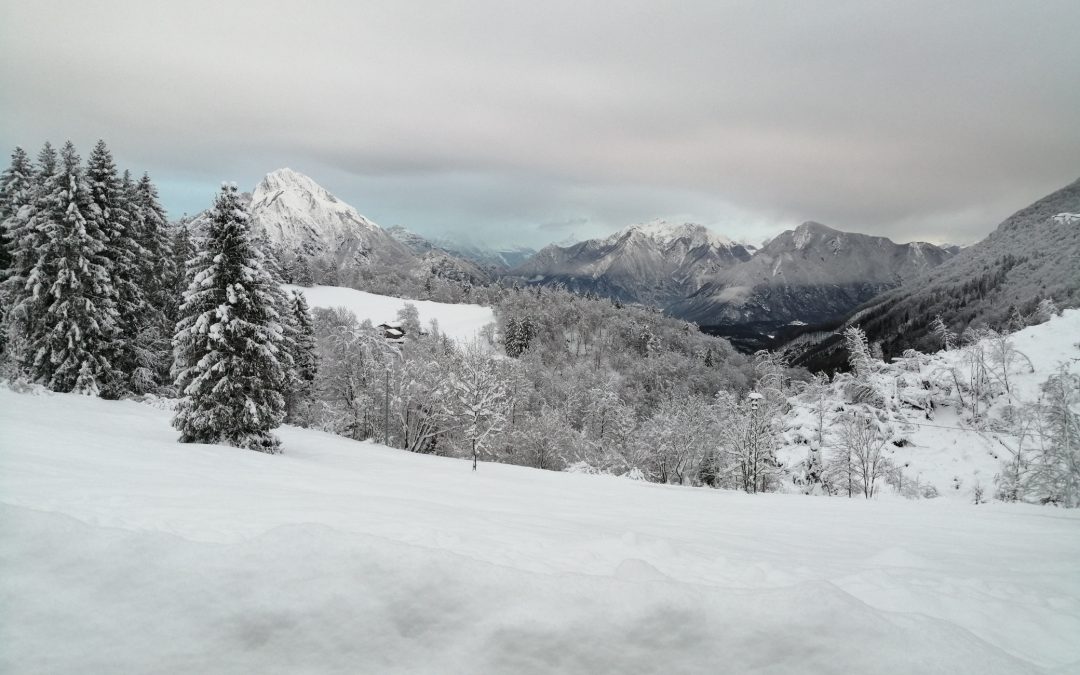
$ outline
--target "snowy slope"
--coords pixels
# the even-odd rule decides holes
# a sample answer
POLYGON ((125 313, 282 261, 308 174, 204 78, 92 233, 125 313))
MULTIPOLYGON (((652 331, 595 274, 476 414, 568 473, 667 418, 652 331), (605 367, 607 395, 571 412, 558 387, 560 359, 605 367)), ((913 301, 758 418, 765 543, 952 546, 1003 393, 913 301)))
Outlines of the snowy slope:
POLYGON ((983 673, 1075 672, 1080 661, 1080 512, 996 503, 977 507, 944 501, 894 502, 729 493, 484 463, 475 474, 464 461, 411 454, 302 429, 282 428, 285 455, 271 456, 227 447, 177 444, 166 412, 146 405, 63 395, 28 395, 0 389, 0 640, 0 672, 407 673, 747 673, 983 673))
MULTIPOLYGON (((903 447, 887 445, 886 454, 894 464, 902 467, 907 480, 933 486, 942 497, 972 501, 974 487, 981 486, 988 500, 994 493, 994 478, 1002 469, 1002 461, 1007 455, 1001 441, 1014 445, 1015 439, 1007 433, 1009 425, 998 424, 1006 406, 1037 402, 1041 396, 1040 387, 1049 377, 1063 369, 1080 375, 1080 310, 1072 309, 1042 324, 1025 328, 1008 337, 1019 353, 1008 372, 1010 393, 995 383, 993 399, 983 413, 983 419, 976 424, 960 404, 950 370, 955 368, 962 384, 969 367, 965 363, 965 352, 959 348, 883 366, 871 379, 877 382, 891 410, 893 438, 908 441, 903 447), (903 401, 934 402, 931 416, 903 401)), ((809 442, 816 437, 814 403, 795 396, 791 401, 794 405, 785 422, 788 444, 778 454, 787 466, 793 466, 805 458, 809 442)), ((835 391, 830 400, 832 409, 851 408, 835 391)), ((882 496, 899 498, 893 490, 883 490, 882 496)), ((990 344, 984 342, 984 348, 990 353, 990 344)))
POLYGON ((484 326, 496 321, 491 307, 466 304, 450 304, 419 300, 410 300, 374 294, 348 288, 328 286, 300 287, 287 285, 286 289, 302 291, 311 307, 333 308, 343 307, 353 312, 361 322, 366 319, 377 325, 384 322, 396 320, 397 312, 407 303, 411 303, 417 307, 422 325, 426 327, 432 319, 437 321, 441 332, 460 342, 467 342, 477 337, 484 326))

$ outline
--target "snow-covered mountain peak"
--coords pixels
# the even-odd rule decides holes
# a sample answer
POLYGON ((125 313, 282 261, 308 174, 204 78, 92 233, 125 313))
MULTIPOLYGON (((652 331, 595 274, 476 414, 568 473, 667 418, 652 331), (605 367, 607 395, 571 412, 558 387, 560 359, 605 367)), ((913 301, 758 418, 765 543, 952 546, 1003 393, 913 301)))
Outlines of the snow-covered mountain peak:
POLYGON ((318 220, 324 217, 349 220, 368 229, 379 228, 376 224, 360 214, 351 206, 340 200, 308 176, 287 168, 282 168, 269 173, 260 182, 253 193, 251 211, 262 210, 288 216, 318 220))
POLYGON ((614 243, 628 237, 638 237, 651 240, 665 246, 669 245, 677 240, 684 239, 689 243, 691 248, 707 244, 717 248, 729 247, 734 244, 731 240, 715 233, 702 225, 691 223, 676 224, 660 219, 644 223, 631 225, 617 232, 608 238, 607 242, 614 243))
POLYGON ((796 250, 801 250, 811 243, 817 237, 823 235, 838 235, 842 233, 820 223, 813 221, 806 221, 800 225, 793 231, 792 238, 796 250))
POLYGON ((289 168, 282 168, 267 174, 260 182, 252 194, 251 215, 272 243, 279 246, 309 253, 330 250, 344 242, 382 230, 379 226, 363 216, 351 206, 337 198, 309 177, 289 168))

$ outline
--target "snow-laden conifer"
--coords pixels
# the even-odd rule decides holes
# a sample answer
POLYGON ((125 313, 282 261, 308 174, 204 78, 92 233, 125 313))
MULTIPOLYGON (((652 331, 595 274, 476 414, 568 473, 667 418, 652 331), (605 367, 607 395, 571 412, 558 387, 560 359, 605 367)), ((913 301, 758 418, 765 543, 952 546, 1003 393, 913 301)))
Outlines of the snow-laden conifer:
POLYGON ((18 146, 12 153, 11 164, 0 176, 0 285, 7 279, 12 267, 12 258, 15 239, 13 230, 18 227, 18 217, 23 206, 29 203, 32 198, 33 182, 33 169, 28 154, 18 146))
POLYGON ((131 236, 141 253, 130 272, 132 279, 141 292, 144 310, 141 315, 136 351, 140 356, 140 368, 132 379, 132 390, 139 392, 170 383, 169 370, 171 362, 171 342, 177 317, 177 309, 182 291, 177 291, 176 272, 165 214, 158 201, 156 188, 145 173, 137 182, 125 171, 121 182, 128 210, 131 216, 131 236))
POLYGON ((173 274, 167 279, 168 285, 176 299, 175 304, 170 307, 172 313, 170 317, 174 327, 179 318, 179 308, 182 303, 182 297, 191 281, 188 272, 189 263, 196 257, 197 251, 187 222, 181 222, 173 228, 170 239, 173 274))
POLYGON ((306 426, 309 417, 305 413, 309 408, 314 396, 314 383, 318 371, 314 322, 303 292, 293 290, 289 296, 290 306, 290 320, 292 331, 292 370, 287 401, 287 418, 291 423, 306 426))
POLYGON ((118 376, 109 358, 117 336, 118 317, 106 250, 108 239, 97 218, 87 218, 91 210, 91 197, 75 147, 69 141, 64 147, 54 174, 45 178, 34 226, 42 228, 38 259, 26 282, 42 312, 39 320, 35 320, 27 337, 33 360, 29 367, 31 378, 57 391, 97 395, 114 387, 118 376))
POLYGON ((99 140, 89 156, 86 172, 89 200, 86 218, 94 228, 104 233, 106 238, 103 254, 106 261, 118 317, 120 338, 111 348, 113 366, 121 375, 103 394, 114 398, 129 392, 142 393, 149 390, 154 384, 154 373, 159 368, 160 357, 150 344, 149 330, 154 312, 147 302, 140 284, 142 280, 141 268, 148 264, 148 254, 140 245, 137 236, 137 215, 132 202, 133 186, 128 175, 121 179, 111 153, 104 142, 99 140))
POLYGON ((0 327, 0 353, 6 357, 9 353, 8 345, 10 325, 9 313, 14 304, 24 295, 25 280, 33 263, 33 248, 22 241, 25 236, 24 229, 32 208, 36 181, 31 160, 23 149, 17 147, 13 152, 10 165, 0 176, 0 327))
POLYGON ((287 371, 283 368, 284 338, 277 287, 263 265, 263 255, 250 239, 248 214, 234 185, 224 185, 212 209, 205 247, 190 264, 191 281, 181 307, 174 347, 174 371, 180 400, 173 424, 181 433, 180 442, 224 443, 271 453, 279 450, 279 441, 270 431, 281 423, 285 411, 282 390, 287 371))
POLYGON ((26 351, 28 330, 39 315, 28 280, 37 261, 42 240, 42 220, 35 216, 41 196, 41 184, 56 170, 56 152, 47 142, 39 155, 39 167, 35 168, 26 153, 19 147, 13 152, 11 164, 1 178, 0 225, 7 241, 8 260, 0 289, 0 317, 3 321, 3 350, 6 361, 23 364, 31 360, 26 351))
POLYGON ((157 188, 145 172, 134 186, 133 199, 138 218, 138 236, 140 245, 147 254, 148 263, 142 269, 143 278, 140 282, 151 305, 162 314, 161 320, 169 326, 166 332, 171 334, 176 315, 179 296, 175 291, 177 267, 173 254, 166 214, 160 203, 157 188))

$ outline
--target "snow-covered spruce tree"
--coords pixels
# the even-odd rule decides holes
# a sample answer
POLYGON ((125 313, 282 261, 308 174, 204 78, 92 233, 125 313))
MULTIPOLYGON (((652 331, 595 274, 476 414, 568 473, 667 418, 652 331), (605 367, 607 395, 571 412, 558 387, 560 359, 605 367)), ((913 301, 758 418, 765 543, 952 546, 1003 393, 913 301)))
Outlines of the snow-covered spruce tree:
POLYGON ((170 307, 172 314, 170 318, 174 327, 179 318, 179 308, 183 300, 183 295, 186 291, 190 281, 188 270, 189 263, 195 259, 197 252, 194 241, 187 223, 182 222, 174 228, 170 241, 173 273, 171 277, 167 280, 173 296, 176 300, 175 304, 170 307))
MULTIPOLYGON (((11 164, 0 176, 0 288, 11 272, 14 243, 14 232, 9 231, 17 227, 16 219, 23 205, 28 204, 32 198, 33 180, 33 168, 28 155, 22 148, 16 147, 12 154, 11 164)), ((0 295, 0 301, 4 296, 0 295)), ((4 305, 0 305, 1 311, 4 305)))
POLYGON ((137 221, 136 235, 139 243, 146 255, 144 263, 139 268, 139 276, 137 280, 152 311, 148 326, 150 330, 150 345, 154 352, 163 355, 164 366, 159 368, 156 378, 160 385, 168 381, 168 367, 171 360, 171 340, 177 318, 177 312, 182 291, 177 289, 178 279, 183 269, 178 270, 174 256, 165 212, 160 204, 156 187, 146 173, 134 184, 130 200, 133 205, 137 221))
POLYGON ((528 349, 535 334, 535 328, 531 318, 527 316, 522 317, 512 316, 507 320, 503 335, 503 346, 507 355, 516 358, 522 356, 528 349))
POLYGON ((234 185, 223 185, 212 209, 205 247, 190 264, 191 283, 184 297, 174 343, 174 373, 180 398, 173 424, 181 433, 180 442, 222 443, 269 453, 279 452, 280 442, 270 431, 279 425, 284 415, 284 399, 281 391, 286 374, 282 364, 284 336, 274 281, 264 268, 262 254, 250 239, 247 213, 234 185))
POLYGON ((140 283, 146 278, 141 269, 149 264, 148 252, 143 249, 137 238, 137 214, 133 201, 133 184, 120 178, 112 156, 104 141, 98 140, 88 160, 86 174, 90 202, 86 217, 93 227, 106 235, 106 245, 103 252, 115 297, 119 331, 118 338, 109 351, 114 368, 122 376, 113 380, 102 393, 108 397, 118 397, 127 393, 144 393, 155 385, 155 372, 160 371, 163 354, 155 351, 150 334, 153 326, 155 310, 147 301, 140 283))
POLYGON ((12 153, 11 164, 0 176, 0 355, 6 358, 9 353, 7 346, 10 328, 9 315, 12 307, 24 294, 25 280, 33 263, 33 247, 19 244, 23 237, 25 225, 29 219, 35 195, 36 184, 33 166, 27 152, 18 147, 12 153))
POLYGON ((291 385, 286 399, 287 419, 290 423, 306 426, 310 423, 310 416, 307 412, 314 400, 314 385, 318 368, 314 322, 303 292, 293 290, 289 296, 291 323, 293 329, 291 385))
POLYGON ((34 324, 28 338, 33 360, 29 367, 31 378, 56 391, 96 395, 113 389, 120 376, 109 359, 117 338, 118 318, 108 259, 105 255, 108 239, 98 220, 86 216, 91 210, 91 199, 76 149, 69 141, 63 148, 56 171, 42 186, 42 201, 37 216, 43 229, 38 259, 27 281, 35 299, 43 306, 42 316, 34 324))
POLYGON ((0 288, 0 318, 3 330, 3 348, 5 360, 23 367, 32 360, 27 351, 28 336, 40 313, 28 280, 38 257, 43 237, 43 220, 35 215, 42 200, 42 183, 55 172, 57 160, 55 150, 47 142, 39 157, 39 168, 35 169, 25 152, 19 147, 13 152, 11 166, 3 173, 0 224, 7 238, 9 249, 9 261, 4 273, 4 280, 0 288))

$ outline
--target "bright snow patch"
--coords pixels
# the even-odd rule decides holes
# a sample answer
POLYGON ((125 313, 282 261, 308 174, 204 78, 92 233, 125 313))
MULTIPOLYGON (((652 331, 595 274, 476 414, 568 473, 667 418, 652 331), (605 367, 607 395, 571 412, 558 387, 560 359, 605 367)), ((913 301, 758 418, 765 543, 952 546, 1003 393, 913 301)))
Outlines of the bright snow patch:
POLYGON ((477 338, 485 325, 496 322, 491 307, 468 304, 453 304, 419 300, 410 300, 375 294, 343 287, 325 286, 303 287, 287 285, 287 289, 303 292, 310 306, 326 308, 343 307, 353 312, 360 321, 367 319, 376 325, 396 320, 398 311, 408 302, 417 307, 422 325, 426 328, 431 320, 437 320, 441 332, 460 342, 466 342, 477 338))
POLYGON ((473 474, 466 461, 416 455, 297 428, 281 429, 286 455, 272 456, 227 447, 177 444, 166 412, 145 405, 73 396, 16 394, 3 388, 0 401, 0 672, 433 673, 873 672, 1024 673, 1049 668, 1076 669, 1080 657, 1080 513, 1052 508, 994 504, 976 507, 942 500, 905 502, 734 493, 489 464, 473 474))

